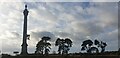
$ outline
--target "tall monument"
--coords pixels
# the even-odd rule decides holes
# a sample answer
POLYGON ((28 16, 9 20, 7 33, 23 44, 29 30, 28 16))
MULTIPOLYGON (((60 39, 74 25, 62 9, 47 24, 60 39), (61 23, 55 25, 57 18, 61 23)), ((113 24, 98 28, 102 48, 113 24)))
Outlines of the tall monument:
POLYGON ((27 55, 28 54, 27 49, 27 45, 28 47, 27 42, 27 37, 30 35, 27 35, 27 18, 29 11, 27 9, 27 5, 25 5, 25 9, 23 13, 24 15, 24 19, 23 32, 23 41, 21 47, 22 45, 21 54, 23 55, 27 55))

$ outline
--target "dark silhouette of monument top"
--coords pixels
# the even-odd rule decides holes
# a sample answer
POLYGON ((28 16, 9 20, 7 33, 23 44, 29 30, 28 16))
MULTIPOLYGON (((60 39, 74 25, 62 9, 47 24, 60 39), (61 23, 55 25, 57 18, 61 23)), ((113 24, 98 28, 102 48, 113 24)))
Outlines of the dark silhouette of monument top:
POLYGON ((27 16, 29 12, 27 9, 27 5, 25 5, 25 9, 23 13, 25 17, 26 16, 27 16))
POLYGON ((25 9, 27 9, 27 5, 25 5, 25 9))

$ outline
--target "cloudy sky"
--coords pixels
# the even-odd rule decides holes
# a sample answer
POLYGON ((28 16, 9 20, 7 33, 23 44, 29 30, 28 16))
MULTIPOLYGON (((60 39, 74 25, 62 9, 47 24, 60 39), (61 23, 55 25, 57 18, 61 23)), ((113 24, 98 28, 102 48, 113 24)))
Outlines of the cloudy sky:
POLYGON ((101 41, 107 42, 108 46, 107 45, 106 50, 115 51, 113 50, 118 50, 118 6, 117 1, 119 0, 116 0, 116 2, 104 2, 106 1, 98 2, 0 2, 0 43, 2 45, 0 45, 3 53, 11 53, 14 51, 21 51, 23 25, 23 15, 24 5, 27 4, 28 6, 29 13, 28 18, 28 34, 32 35, 31 36, 29 41, 28 39, 28 52, 30 53, 34 53, 34 50, 35 52, 37 42, 42 39, 40 38, 43 36, 47 36, 51 37, 50 44, 51 42, 52 46, 51 52, 53 51, 57 51, 57 47, 54 44, 55 40, 59 37, 60 38, 70 38, 73 42, 73 46, 70 51, 71 52, 81 52, 80 48, 81 48, 82 41, 86 40, 87 39, 93 39, 91 40, 97 39, 101 41))

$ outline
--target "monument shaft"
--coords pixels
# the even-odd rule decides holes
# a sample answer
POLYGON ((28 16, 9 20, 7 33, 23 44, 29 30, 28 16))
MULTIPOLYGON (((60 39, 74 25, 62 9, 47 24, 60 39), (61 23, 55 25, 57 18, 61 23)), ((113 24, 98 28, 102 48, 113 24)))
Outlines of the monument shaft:
POLYGON ((27 18, 29 10, 28 12, 27 7, 27 5, 25 5, 25 9, 23 13, 24 15, 24 19, 23 32, 23 36, 22 49, 21 54, 24 55, 28 54, 27 49, 27 45, 28 47, 27 42, 27 18))

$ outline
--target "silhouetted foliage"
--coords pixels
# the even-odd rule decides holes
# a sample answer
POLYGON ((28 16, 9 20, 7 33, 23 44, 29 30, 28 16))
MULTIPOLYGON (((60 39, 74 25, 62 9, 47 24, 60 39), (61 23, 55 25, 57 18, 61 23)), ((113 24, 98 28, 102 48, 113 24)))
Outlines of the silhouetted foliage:
POLYGON ((94 43, 96 45, 98 45, 100 42, 97 40, 95 40, 94 43))
POLYGON ((42 40, 39 41, 36 46, 36 50, 35 53, 43 54, 43 50, 45 54, 49 54, 51 47, 50 49, 51 44, 48 42, 46 42, 52 38, 49 37, 42 37, 42 40))
POLYGON ((43 54, 44 47, 44 43, 43 40, 41 40, 37 43, 36 48, 36 52, 34 53, 38 53, 43 54))
POLYGON ((55 43, 55 46, 58 46, 58 54, 61 54, 62 51, 62 54, 68 54, 68 52, 70 49, 71 46, 72 48, 72 42, 69 38, 63 39, 58 38, 55 43))
POLYGON ((72 41, 70 39, 66 38, 65 41, 65 43, 67 43, 69 47, 72 47, 72 41))
POLYGON ((93 41, 96 43, 94 44, 101 48, 101 52, 105 52, 105 48, 107 45, 108 44, 102 41, 100 42, 97 40, 93 41))
POLYGON ((81 48, 82 51, 85 50, 88 52, 86 53, 91 53, 91 47, 93 44, 94 43, 90 40, 87 40, 83 41, 83 42, 81 46, 82 46, 82 50, 81 48))
POLYGON ((57 46, 61 44, 60 40, 61 42, 61 40, 62 39, 58 38, 55 43, 55 46, 57 46))
POLYGON ((93 44, 94 43, 90 40, 87 40, 83 41, 83 42, 82 46, 86 47, 88 44, 88 46, 92 46, 93 44))
POLYGON ((90 53, 98 53, 99 51, 97 47, 92 47, 87 51, 90 53))
POLYGON ((46 41, 52 39, 49 37, 41 37, 43 38, 41 39, 46 41))
POLYGON ((93 46, 93 42, 90 40, 87 40, 83 41, 83 42, 81 46, 83 47, 81 49, 82 51, 85 50, 88 52, 86 53, 94 53, 94 52, 98 53, 99 52, 98 48, 100 47, 101 48, 101 52, 105 52, 105 47, 108 45, 106 43, 101 41, 100 43, 98 40, 96 40, 94 41, 94 45, 97 45, 97 47, 95 47, 93 46))
POLYGON ((101 52, 104 52, 105 51, 105 47, 108 45, 106 43, 101 41, 101 50, 102 48, 101 52))

